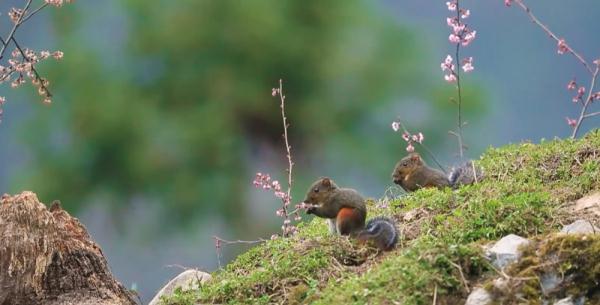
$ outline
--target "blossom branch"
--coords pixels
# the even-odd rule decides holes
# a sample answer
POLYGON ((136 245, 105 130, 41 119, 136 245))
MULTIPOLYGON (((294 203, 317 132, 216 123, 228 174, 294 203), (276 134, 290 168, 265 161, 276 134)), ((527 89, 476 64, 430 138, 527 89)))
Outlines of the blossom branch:
POLYGON ((590 84, 588 91, 587 97, 584 99, 586 88, 582 86, 577 86, 575 80, 571 80, 567 86, 567 90, 576 90, 576 96, 571 100, 575 103, 581 102, 582 107, 578 119, 573 119, 566 117, 567 124, 573 128, 571 138, 575 138, 579 130, 584 119, 598 115, 598 112, 586 114, 587 111, 591 103, 595 100, 600 100, 600 92, 595 92, 596 80, 598 76, 600 65, 600 59, 594 60, 595 69, 577 52, 569 46, 563 38, 560 38, 553 32, 534 15, 528 6, 526 6, 523 0, 504 0, 505 6, 510 6, 514 2, 522 9, 524 10, 534 24, 541 28, 546 34, 557 42, 557 53, 559 54, 570 53, 580 62, 591 75, 590 84))
POLYGON ((586 115, 587 107, 593 102, 594 98, 593 90, 594 90, 600 66, 598 65, 593 73, 591 81, 590 90, 588 91, 588 95, 584 102, 581 110, 580 115, 575 126, 573 127, 573 131, 570 138, 575 138, 580 128, 581 124, 584 119, 598 114, 600 112, 592 113, 590 115, 586 115))
POLYGON ((33 0, 27 0, 25 7, 20 11, 20 14, 17 10, 17 18, 15 21, 13 26, 6 39, 4 39, 2 48, 0 50, 0 59, 2 59, 8 45, 8 44, 12 39, 18 27, 22 24, 22 20, 25 13, 30 6, 32 1, 33 0))
MULTIPOLYGON (((476 38, 476 31, 468 27, 466 23, 462 20, 467 19, 470 15, 470 10, 466 9, 460 7, 459 0, 453 0, 446 3, 449 11, 455 11, 457 16, 446 18, 447 25, 452 28, 452 32, 448 38, 450 42, 456 44, 455 51, 455 58, 458 65, 460 58, 460 50, 461 46, 466 47, 476 38)), ((442 71, 446 72, 444 77, 447 82, 452 83, 456 82, 457 94, 457 130, 449 133, 457 137, 459 148, 459 157, 463 159, 465 146, 463 140, 463 132, 462 105, 462 93, 460 69, 456 69, 451 55, 447 55, 441 66, 442 71)), ((473 57, 463 58, 461 63, 463 71, 467 73, 473 70, 473 57)))
MULTIPOLYGON (((50 98, 53 96, 47 87, 47 79, 42 78, 34 66, 34 61, 30 57, 30 56, 25 53, 13 35, 11 39, 15 45, 21 55, 27 62, 31 64, 31 70, 34 74, 35 78, 34 84, 37 80, 40 86, 39 93, 45 96, 44 102, 50 103, 50 98)), ((6 43, 3 41, 2 39, 2 43, 6 43)))
POLYGON ((506 0, 505 2, 508 7, 510 5, 510 1, 514 1, 520 7, 524 10, 534 24, 538 26, 544 31, 561 46, 563 46, 563 50, 568 52, 575 56, 579 62, 583 65, 590 74, 594 73, 592 68, 590 66, 581 55, 571 48, 565 44, 565 40, 560 38, 555 34, 544 24, 534 15, 528 6, 526 6, 522 0, 506 0))

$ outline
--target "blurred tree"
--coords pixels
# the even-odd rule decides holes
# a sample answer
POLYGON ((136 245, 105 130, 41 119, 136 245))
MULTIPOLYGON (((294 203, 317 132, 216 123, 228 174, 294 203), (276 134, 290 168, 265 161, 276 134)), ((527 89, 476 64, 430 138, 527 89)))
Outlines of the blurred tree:
MULTIPOLYGON (((58 39, 66 58, 50 72, 57 88, 55 106, 37 111, 43 112, 28 130, 33 166, 21 183, 46 198, 61 198, 71 210, 93 202, 128 203, 135 197, 166 204, 173 213, 168 217, 177 221, 200 215, 220 214, 230 218, 245 214, 243 202, 257 166, 253 162, 257 152, 257 143, 267 143, 280 150, 282 133, 277 100, 269 95, 279 78, 284 78, 295 156, 340 168, 355 161, 361 168, 372 166, 374 175, 388 175, 402 145, 399 135, 392 133, 389 124, 396 116, 394 104, 404 95, 414 96, 433 109, 436 117, 447 117, 446 122, 453 122, 454 115, 444 110, 453 91, 442 89, 441 76, 432 83, 422 68, 421 47, 415 36, 397 24, 380 8, 368 1, 273 0, 255 1, 220 0, 216 1, 163 1, 127 0, 118 3, 114 10, 122 15, 123 23, 95 22, 94 10, 81 10, 82 2, 64 12, 58 12, 54 20, 58 39), (106 27, 114 41, 99 40, 94 34, 106 27)), ((421 122, 416 128, 443 136, 453 125, 441 126, 421 122)), ((296 198, 305 191, 301 184, 294 192, 296 198)), ((434 136, 426 140, 434 147, 434 136)))

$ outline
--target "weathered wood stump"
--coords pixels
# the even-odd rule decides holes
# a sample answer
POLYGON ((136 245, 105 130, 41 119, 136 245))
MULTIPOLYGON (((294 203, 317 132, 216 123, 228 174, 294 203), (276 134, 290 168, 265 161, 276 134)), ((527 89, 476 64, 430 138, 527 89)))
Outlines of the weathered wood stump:
POLYGON ((38 304, 42 305, 75 304, 95 305, 136 304, 135 300, 129 291, 114 279, 108 267, 100 247, 92 241, 84 226, 76 219, 60 208, 60 204, 55 204, 49 209, 39 201, 36 195, 30 191, 15 196, 3 195, 0 201, 0 305, 38 304))

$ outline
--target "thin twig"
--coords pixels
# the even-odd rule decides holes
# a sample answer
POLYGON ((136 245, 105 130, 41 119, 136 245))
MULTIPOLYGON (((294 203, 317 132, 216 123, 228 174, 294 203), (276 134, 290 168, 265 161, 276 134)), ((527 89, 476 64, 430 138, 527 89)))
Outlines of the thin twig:
MULTIPOLYGON (((291 199, 292 177, 293 162, 291 155, 291 146, 289 145, 288 134, 288 129, 289 125, 287 122, 287 118, 285 112, 285 96, 283 90, 283 81, 281 78, 279 81, 279 95, 281 103, 280 106, 284 132, 283 136, 285 141, 286 152, 286 156, 288 161, 288 170, 287 168, 288 176, 288 182, 287 197, 288 203, 291 199)), ((289 219, 289 214, 286 205, 284 201, 283 209, 285 220, 289 219)), ((282 236, 287 236, 288 234, 285 229, 282 236)), ((283 227, 287 228, 286 223, 283 227)))
POLYGON ((49 5, 48 3, 45 3, 33 11, 28 15, 21 20, 21 23, 23 23, 25 22, 36 14, 43 9, 49 5))
POLYGON ((598 65, 593 73, 591 81, 591 85, 590 85, 587 98, 584 100, 580 115, 575 126, 574 126, 571 138, 575 138, 580 128, 582 122, 586 117, 586 112, 588 107, 592 102, 593 98, 592 97, 593 92, 594 92, 596 80, 599 72, 599 67, 598 65))
POLYGON ((4 41, 2 48, 0 50, 0 59, 2 59, 5 51, 8 44, 12 39, 15 33, 17 28, 21 25, 24 15, 31 4, 32 0, 28 0, 24 8, 23 8, 19 17, 4 41))
POLYGON ((450 262, 450 264, 457 268, 459 272, 462 282, 465 288, 467 293, 471 292, 470 291, 467 280, 466 279, 463 274, 461 266, 453 262, 450 262))
MULTIPOLYGON (((531 20, 549 35, 553 39, 558 43, 562 40, 559 38, 545 25, 531 12, 530 8, 525 5, 521 0, 514 0, 527 14, 531 20)), ((568 52, 575 56, 578 60, 587 70, 591 74, 593 74, 593 71, 589 64, 584 60, 584 58, 569 46, 568 48, 568 52)))
MULTIPOLYGON (((462 116, 461 112, 462 102, 461 88, 460 79, 460 65, 459 52, 461 43, 459 41, 456 45, 455 57, 457 66, 456 72, 455 73, 457 86, 458 104, 458 127, 456 136, 457 136, 459 147, 459 154, 461 161, 464 155, 464 151, 462 131, 462 116)), ((456 0, 456 17, 459 22, 460 20, 460 9, 459 0, 456 0)), ((460 36, 461 38, 467 28, 465 27, 462 32, 460 36)))
POLYGON ((215 241, 215 247, 217 258, 218 265, 219 269, 222 269, 221 258, 222 256, 221 249, 223 245, 240 244, 256 244, 268 241, 266 239, 260 238, 257 240, 227 240, 220 238, 217 236, 212 236, 215 241))
POLYGON ((434 287, 434 292, 433 301, 432 305, 436 305, 437 299, 437 282, 434 287))
POLYGON ((592 117, 598 115, 600 115, 600 112, 592 112, 594 113, 589 113, 585 115, 584 114, 584 118, 587 118, 592 117))

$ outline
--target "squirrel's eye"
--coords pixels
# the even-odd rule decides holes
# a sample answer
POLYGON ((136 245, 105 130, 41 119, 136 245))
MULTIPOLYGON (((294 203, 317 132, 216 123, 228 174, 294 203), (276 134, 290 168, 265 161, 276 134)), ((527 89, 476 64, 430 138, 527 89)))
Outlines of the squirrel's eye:
POLYGON ((402 166, 407 166, 408 165, 408 161, 407 163, 406 161, 402 163, 402 166))
POLYGON ((313 193, 318 193, 319 191, 318 187, 317 189, 316 187, 313 191, 315 192, 313 193))

